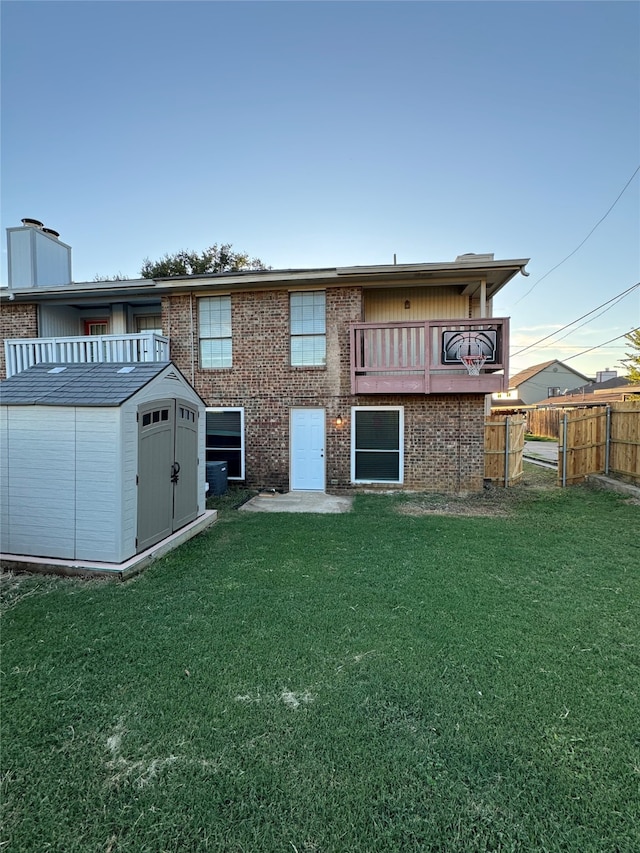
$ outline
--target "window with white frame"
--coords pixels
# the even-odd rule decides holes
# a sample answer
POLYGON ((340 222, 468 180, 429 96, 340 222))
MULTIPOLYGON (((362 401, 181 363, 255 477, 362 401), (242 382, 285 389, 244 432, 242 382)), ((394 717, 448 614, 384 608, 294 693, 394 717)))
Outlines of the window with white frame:
POLYGON ((161 314, 144 315, 140 314, 135 316, 136 331, 139 333, 146 332, 151 333, 151 332, 162 335, 162 321, 161 314))
POLYGON ((402 407, 388 407, 357 407, 352 409, 351 452, 351 480, 356 483, 403 483, 404 447, 404 412, 402 407))
POLYGON ((227 479, 236 480, 243 480, 245 476, 244 421, 244 408, 217 408, 206 410, 206 462, 227 462, 227 479))
POLYGON ((231 312, 231 296, 216 296, 214 297, 203 297, 198 300, 200 354, 200 365, 204 368, 223 368, 232 366, 232 335, 231 312))
POLYGON ((290 350, 291 366, 324 366, 326 362, 326 300, 324 291, 290 293, 290 350))

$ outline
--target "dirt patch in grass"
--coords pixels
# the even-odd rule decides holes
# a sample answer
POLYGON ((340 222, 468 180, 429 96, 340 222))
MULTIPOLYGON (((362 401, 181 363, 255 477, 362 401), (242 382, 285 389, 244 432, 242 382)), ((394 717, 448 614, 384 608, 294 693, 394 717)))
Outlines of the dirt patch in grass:
POLYGON ((398 505, 397 510, 399 514, 410 516, 437 515, 476 517, 507 517, 513 512, 516 506, 526 500, 530 500, 537 494, 557 489, 557 475, 555 471, 531 464, 525 464, 524 475, 519 484, 506 489, 499 486, 490 485, 481 492, 463 496, 446 496, 435 494, 422 494, 413 496, 398 505))

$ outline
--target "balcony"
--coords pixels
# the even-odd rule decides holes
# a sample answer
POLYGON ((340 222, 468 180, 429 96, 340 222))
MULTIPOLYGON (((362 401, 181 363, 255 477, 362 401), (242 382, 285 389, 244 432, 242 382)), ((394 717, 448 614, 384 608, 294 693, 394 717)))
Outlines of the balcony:
POLYGON ((483 318, 464 320, 432 320, 401 323, 353 323, 350 327, 351 386, 352 394, 422 394, 463 393, 486 394, 508 390, 509 318, 483 318), (470 375, 461 360, 462 356, 483 354, 487 359, 477 375, 470 375))
POLYGON ((112 363, 169 362, 169 339, 155 333, 148 332, 135 334, 61 337, 24 339, 10 339, 5 341, 6 374, 8 378, 38 363, 59 363, 64 364, 114 362, 112 363))

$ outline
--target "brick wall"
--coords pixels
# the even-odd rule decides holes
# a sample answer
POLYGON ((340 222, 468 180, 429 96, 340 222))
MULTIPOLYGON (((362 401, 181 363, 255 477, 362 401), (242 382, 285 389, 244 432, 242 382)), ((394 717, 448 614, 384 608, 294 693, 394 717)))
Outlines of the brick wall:
POLYGON ((290 410, 294 407, 318 407, 326 410, 326 441, 325 450, 327 491, 334 492, 353 488, 350 478, 351 406, 363 405, 400 405, 404 407, 405 434, 404 482, 405 489, 452 493, 476 491, 482 488, 484 473, 484 395, 394 396, 351 396, 348 323, 362 319, 362 299, 360 287, 326 289, 327 345, 327 366, 320 368, 294 368, 289 365, 289 292, 284 290, 238 293, 231 295, 233 335, 233 367, 226 369, 199 369, 197 296, 184 295, 163 297, 163 329, 171 338, 171 358, 210 407, 245 407, 245 466, 248 487, 289 489, 289 434, 290 410), (340 427, 334 423, 338 414, 344 419, 340 427))
POLYGON ((2 342, 0 349, 0 378, 6 379, 6 364, 4 343, 5 339, 20 338, 33 338, 38 336, 37 307, 34 303, 17 303, 3 302, 0 308, 0 338, 2 342))

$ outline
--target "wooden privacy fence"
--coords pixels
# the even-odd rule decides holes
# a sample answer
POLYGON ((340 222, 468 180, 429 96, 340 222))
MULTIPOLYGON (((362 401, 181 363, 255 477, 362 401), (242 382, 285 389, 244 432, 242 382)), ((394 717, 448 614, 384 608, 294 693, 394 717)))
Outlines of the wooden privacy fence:
POLYGON ((528 432, 534 435, 539 436, 558 439, 559 433, 559 422, 561 418, 563 410, 556 408, 542 408, 540 409, 532 409, 527 412, 527 424, 528 432))
POLYGON ((508 487, 515 485, 523 477, 523 455, 526 425, 526 418, 521 415, 508 416, 498 415, 492 415, 485 419, 484 434, 485 462, 485 480, 489 480, 497 485, 508 487))
POLYGON ((614 402, 608 406, 564 411, 559 422, 558 479, 560 485, 565 486, 581 482, 590 474, 611 474, 640 485, 640 401, 614 402))

